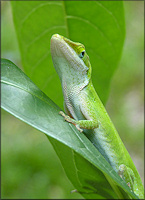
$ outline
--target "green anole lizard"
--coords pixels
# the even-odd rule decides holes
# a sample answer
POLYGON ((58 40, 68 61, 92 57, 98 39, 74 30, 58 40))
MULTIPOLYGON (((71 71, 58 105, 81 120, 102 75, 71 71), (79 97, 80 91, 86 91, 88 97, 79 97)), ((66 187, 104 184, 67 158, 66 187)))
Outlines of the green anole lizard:
POLYGON ((51 53, 54 66, 59 76, 61 83, 63 92, 64 100, 64 105, 67 115, 60 111, 60 114, 64 117, 66 121, 75 125, 80 132, 84 131, 84 132, 90 140, 92 139, 95 146, 110 164, 113 168, 120 176, 126 183, 135 194, 140 198, 144 198, 144 191, 142 183, 140 177, 136 168, 130 156, 120 138, 104 107, 97 94, 93 86, 91 79, 91 65, 83 44, 74 42, 58 34, 54 34, 51 39, 51 53))

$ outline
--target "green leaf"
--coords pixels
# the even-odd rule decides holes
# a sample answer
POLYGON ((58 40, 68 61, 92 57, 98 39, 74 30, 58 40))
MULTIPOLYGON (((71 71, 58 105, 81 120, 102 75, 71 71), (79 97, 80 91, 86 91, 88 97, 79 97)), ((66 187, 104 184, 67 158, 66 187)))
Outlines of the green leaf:
POLYGON ((1 68, 2 76, 1 80, 2 90, 2 97, 1 104, 3 109, 4 109, 18 118, 32 126, 46 134, 49 138, 61 160, 61 161, 68 176, 78 191, 86 198, 131 198, 135 199, 137 197, 129 188, 113 169, 105 159, 87 138, 84 134, 79 133, 74 126, 64 121, 62 117, 58 113, 60 109, 21 71, 18 67, 8 60, 2 59, 1 64, 1 68), (90 172, 88 176, 88 171, 90 172))
POLYGON ((123 2, 119 1, 45 1, 12 1, 11 4, 12 5, 13 17, 21 53, 23 66, 26 73, 36 84, 44 92, 58 105, 62 108, 63 99, 59 79, 53 67, 50 52, 50 39, 53 34, 57 33, 67 37, 74 41, 83 43, 86 47, 86 49, 91 61, 93 73, 92 74, 93 83, 96 91, 104 104, 107 100, 110 82, 119 60, 123 45, 125 32, 124 17, 123 2))

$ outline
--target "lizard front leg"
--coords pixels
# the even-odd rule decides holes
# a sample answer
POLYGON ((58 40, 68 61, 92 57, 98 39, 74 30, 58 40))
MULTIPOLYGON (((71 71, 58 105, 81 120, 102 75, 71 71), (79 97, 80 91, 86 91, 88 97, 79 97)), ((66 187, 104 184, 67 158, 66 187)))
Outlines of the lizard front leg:
POLYGON ((84 131, 81 129, 94 129, 98 127, 98 122, 95 120, 78 120, 78 121, 73 119, 67 115, 62 111, 60 111, 59 114, 61 114, 67 122, 74 124, 79 131, 82 132, 84 131))

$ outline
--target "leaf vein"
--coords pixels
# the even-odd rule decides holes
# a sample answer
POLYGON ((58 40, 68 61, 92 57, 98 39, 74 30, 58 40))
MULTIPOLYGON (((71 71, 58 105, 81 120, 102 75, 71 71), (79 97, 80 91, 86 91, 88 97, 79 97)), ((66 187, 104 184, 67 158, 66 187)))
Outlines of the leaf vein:
POLYGON ((48 51, 40 58, 39 59, 33 66, 31 69, 31 71, 32 75, 34 71, 37 67, 37 65, 38 67, 40 63, 46 58, 48 58, 46 57, 50 54, 50 50, 48 51))
MULTIPOLYGON (((13 87, 20 89, 32 95, 33 96, 34 96, 41 100, 49 105, 49 103, 39 96, 38 96, 35 94, 26 89, 15 84, 7 81, 1 80, 1 83, 6 84, 13 87)), ((42 94, 43 94, 43 93, 42 92, 42 94)))
POLYGON ((56 5, 61 6, 61 4, 57 2, 48 2, 46 3, 47 2, 40 4, 32 9, 31 11, 27 13, 27 14, 23 19, 21 22, 21 26, 34 12, 37 12, 35 11, 42 7, 48 5, 56 5))
POLYGON ((113 46, 113 44, 111 42, 99 27, 88 20, 77 16, 68 15, 67 18, 70 19, 74 19, 82 21, 87 24, 88 24, 98 31, 99 31, 102 36, 106 39, 107 43, 111 46, 113 46))
POLYGON ((45 34, 50 32, 51 30, 59 28, 64 28, 65 30, 66 27, 62 25, 63 26, 54 26, 50 28, 46 29, 40 34, 31 41, 26 47, 27 48, 28 48, 38 40, 42 38, 45 34))
POLYGON ((98 5, 106 10, 106 12, 112 16, 119 30, 121 31, 121 28, 117 20, 117 19, 113 13, 106 7, 101 3, 97 1, 95 1, 96 5, 97 3, 98 5))

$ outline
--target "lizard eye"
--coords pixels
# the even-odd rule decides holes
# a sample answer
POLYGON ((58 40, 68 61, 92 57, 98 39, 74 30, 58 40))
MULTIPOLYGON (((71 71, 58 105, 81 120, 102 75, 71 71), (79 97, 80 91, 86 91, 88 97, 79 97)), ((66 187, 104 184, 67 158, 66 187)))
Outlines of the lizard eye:
POLYGON ((83 50, 79 55, 80 58, 83 58, 85 53, 85 50, 83 50))

